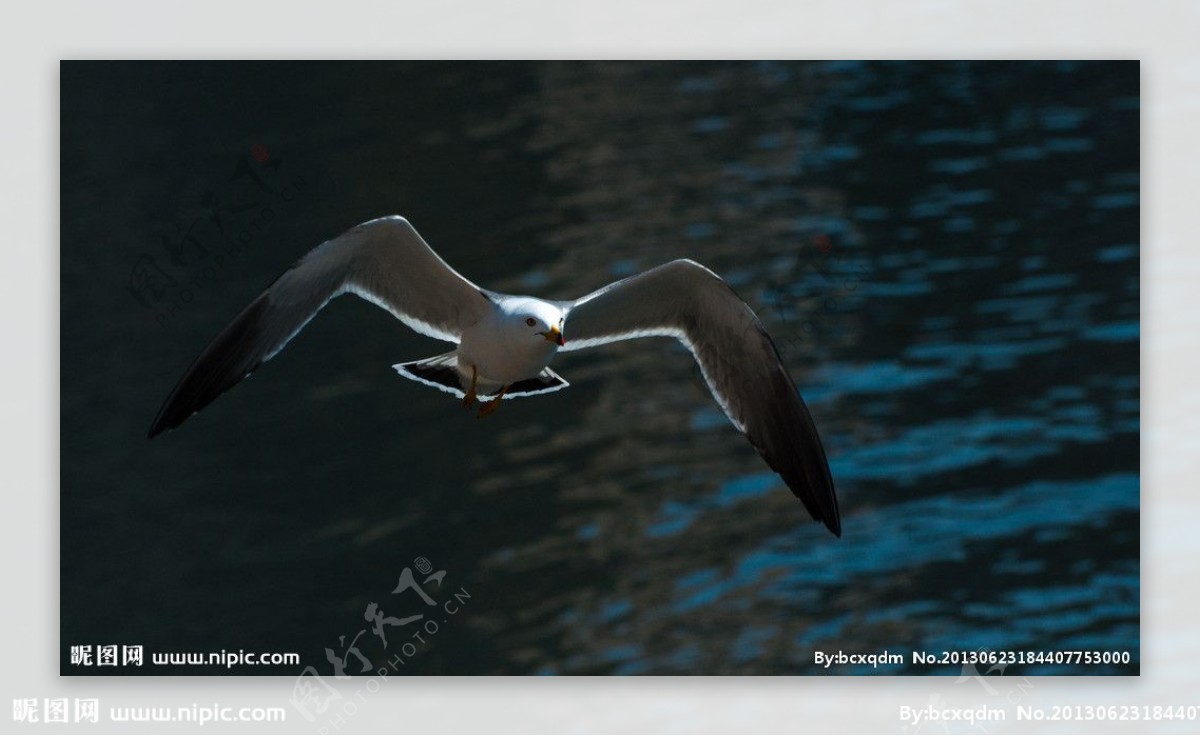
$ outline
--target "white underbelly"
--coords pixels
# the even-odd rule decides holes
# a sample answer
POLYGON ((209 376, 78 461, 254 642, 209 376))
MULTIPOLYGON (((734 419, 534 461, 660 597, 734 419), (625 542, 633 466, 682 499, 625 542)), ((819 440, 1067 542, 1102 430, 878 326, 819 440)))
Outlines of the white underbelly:
POLYGON ((547 367, 555 352, 555 345, 547 341, 530 340, 528 346, 481 341, 469 342, 465 340, 458 345, 458 371, 469 380, 473 368, 477 371, 478 379, 505 385, 534 377, 547 367))

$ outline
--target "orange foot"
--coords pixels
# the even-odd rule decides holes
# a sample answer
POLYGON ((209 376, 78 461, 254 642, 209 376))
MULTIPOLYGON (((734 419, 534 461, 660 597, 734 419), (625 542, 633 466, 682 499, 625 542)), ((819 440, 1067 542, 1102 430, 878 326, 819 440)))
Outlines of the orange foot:
POLYGON ((489 416, 497 410, 508 387, 502 387, 495 397, 481 405, 481 408, 477 418, 481 419, 485 417, 489 416))
POLYGON ((477 375, 477 369, 474 365, 472 368, 472 379, 464 398, 462 402, 463 407, 468 409, 475 405, 477 401, 476 387, 477 375))

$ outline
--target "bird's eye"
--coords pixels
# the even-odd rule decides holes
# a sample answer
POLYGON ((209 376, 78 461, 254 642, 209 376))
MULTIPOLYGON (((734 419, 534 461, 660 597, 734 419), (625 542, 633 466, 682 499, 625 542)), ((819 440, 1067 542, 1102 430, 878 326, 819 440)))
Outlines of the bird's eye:
POLYGON ((536 323, 535 319, 531 317, 530 317, 526 319, 526 324, 529 326, 534 326, 536 323))

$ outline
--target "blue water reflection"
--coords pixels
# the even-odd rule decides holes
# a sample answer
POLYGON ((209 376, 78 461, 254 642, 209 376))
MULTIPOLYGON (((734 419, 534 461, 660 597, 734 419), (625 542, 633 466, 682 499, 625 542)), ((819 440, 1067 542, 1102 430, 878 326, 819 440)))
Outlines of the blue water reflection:
MULTIPOLYGON (((802 388, 825 433, 833 474, 846 500, 847 532, 839 541, 790 526, 756 538, 734 557, 680 570, 670 597, 635 608, 637 617, 680 625, 694 615, 736 626, 728 654, 751 672, 765 655, 783 669, 807 670, 811 647, 884 646, 933 649, 1083 647, 1138 651, 1138 417, 1137 164, 1130 139, 1122 164, 1082 160, 1116 132, 1099 118, 1111 109, 1131 109, 1123 91, 1038 104, 1020 98, 976 116, 953 101, 979 101, 980 87, 994 82, 968 67, 957 70, 953 84, 931 87, 916 79, 922 66, 835 64, 804 68, 818 90, 801 132, 768 131, 751 138, 760 153, 725 158, 724 175, 737 183, 730 206, 768 211, 800 196, 778 181, 816 176, 842 182, 845 207, 812 208, 790 218, 790 232, 831 239, 833 252, 779 256, 726 272, 743 292, 766 278, 772 286, 752 291, 791 359, 808 366, 802 388), (879 189, 868 180, 905 155, 910 145, 922 167, 879 189), (898 110, 914 104, 941 106, 942 116, 880 120, 864 113, 898 110), (755 619, 766 600, 804 620, 797 629, 755 619), (1028 176, 1038 177, 1037 195, 1011 189, 1028 176)), ((786 493, 776 475, 754 469, 663 498, 635 527, 657 553, 719 528, 786 493)), ((614 672, 685 671, 696 655, 689 647, 640 650, 614 672)), ((701 404, 686 423, 709 447, 729 432, 718 410, 701 404)), ((700 117, 691 129, 708 133, 747 128, 736 116, 700 117)), ((711 94, 724 87, 720 79, 692 76, 683 87, 691 94, 711 94)), ((718 237, 718 228, 706 219, 684 229, 694 237, 718 237)), ((1030 673, 1107 671, 1059 666, 1027 669, 1030 673)), ((1066 65, 1056 71, 1070 78, 1080 68, 1066 65)))

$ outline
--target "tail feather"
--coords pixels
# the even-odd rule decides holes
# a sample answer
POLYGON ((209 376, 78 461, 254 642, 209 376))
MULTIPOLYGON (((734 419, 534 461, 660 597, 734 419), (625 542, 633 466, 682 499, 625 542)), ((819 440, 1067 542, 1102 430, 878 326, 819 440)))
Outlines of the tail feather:
MULTIPOLYGON (((461 398, 465 396, 465 385, 458 371, 456 352, 451 352, 439 356, 393 365, 394 369, 402 376, 461 398)), ((523 380, 510 385, 503 398, 507 399, 556 391, 566 387, 570 384, 547 367, 535 377, 523 380)), ((488 400, 494 397, 502 385, 493 381, 480 380, 476 387, 477 395, 480 400, 488 400)))
POLYGON ((393 367, 400 375, 445 392, 453 394, 462 399, 466 395, 457 370, 457 357, 455 352, 450 352, 436 357, 393 365, 393 367))
POLYGON ((511 385, 504 396, 505 399, 553 392, 567 387, 571 385, 564 379, 549 368, 544 368, 536 377, 517 382, 511 385))

